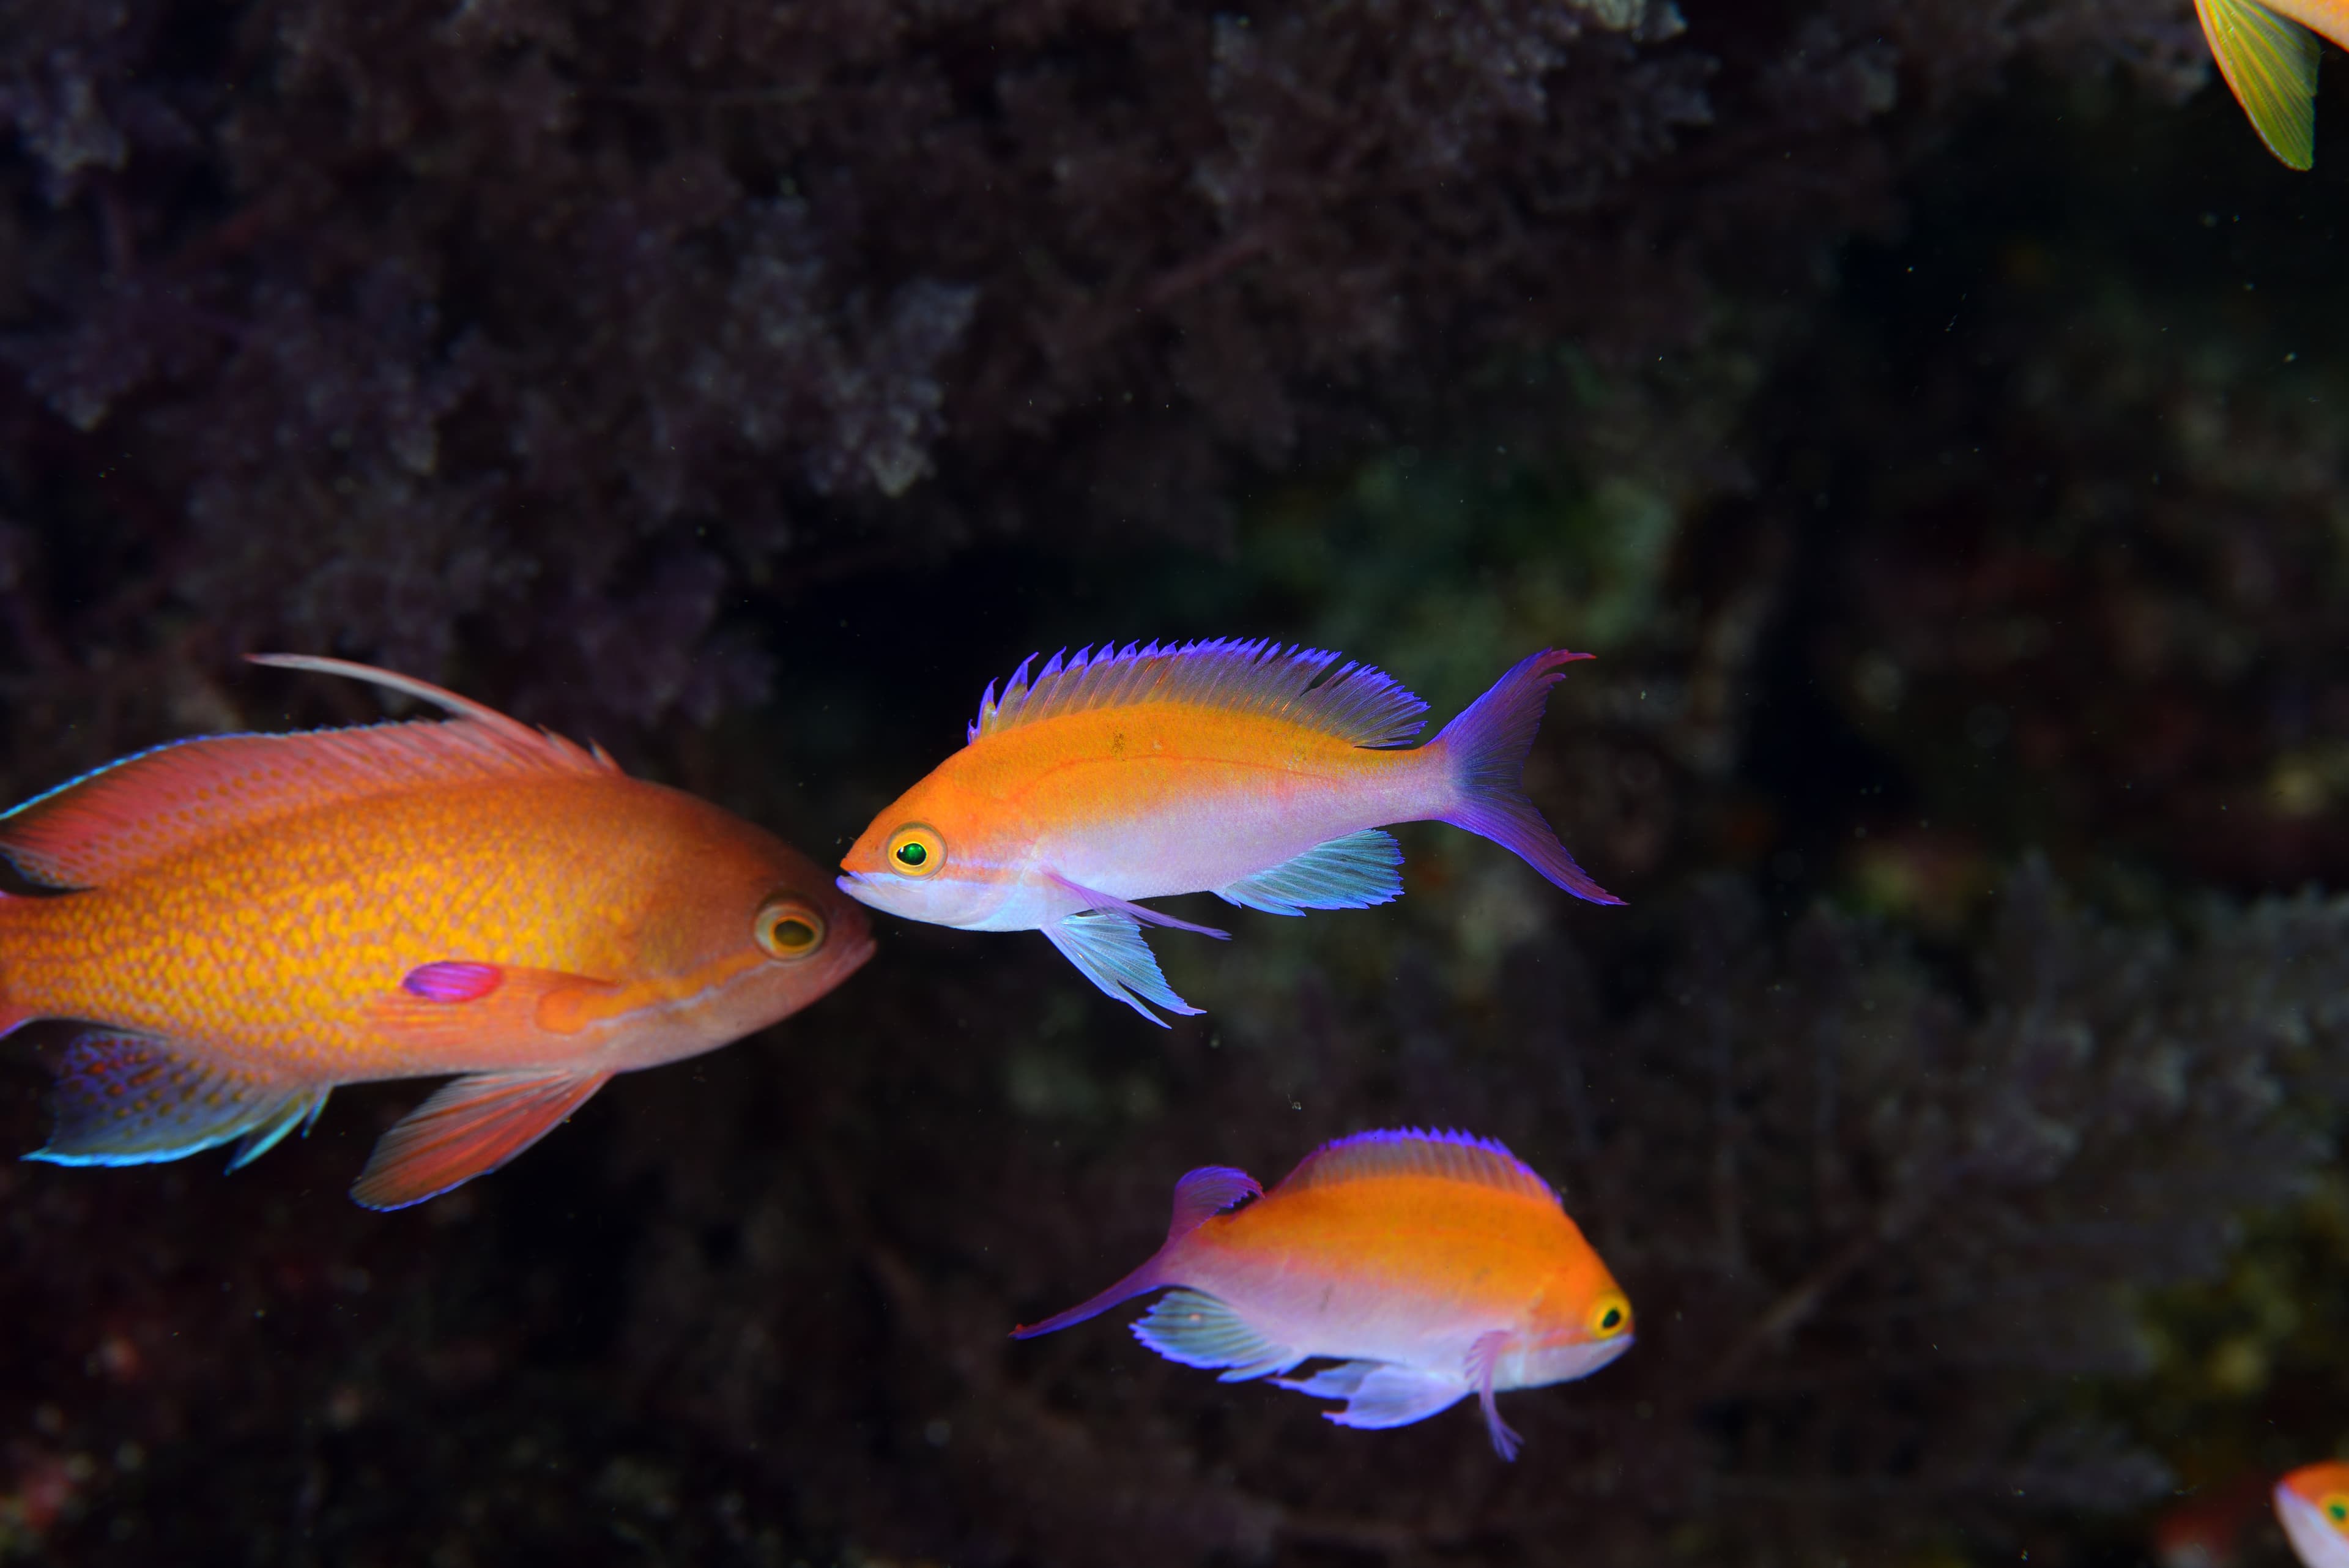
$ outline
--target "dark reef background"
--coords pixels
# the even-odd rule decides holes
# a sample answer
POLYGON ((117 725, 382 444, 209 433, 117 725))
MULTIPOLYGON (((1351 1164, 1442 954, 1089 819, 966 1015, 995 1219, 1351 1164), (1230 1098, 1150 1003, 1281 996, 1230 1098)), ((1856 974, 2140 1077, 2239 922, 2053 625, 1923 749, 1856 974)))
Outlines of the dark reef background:
MULTIPOLYGON (((823 856, 957 742, 981 687, 1030 651, 1108 639, 1275 634, 1374 659, 1448 713, 1534 647, 1592 648, 1554 701, 1528 782, 1623 911, 1578 905, 1464 835, 1408 829, 1410 897, 1385 911, 1240 920, 1231 945, 1159 941, 1175 985, 1210 1012, 1162 1035, 1086 987, 1041 940, 891 925, 870 969, 802 1018, 693 1064, 620 1081, 514 1167, 414 1211, 376 1217, 341 1193, 417 1084, 342 1092, 314 1135, 227 1179, 212 1158, 119 1172, 0 1164, 0 1562, 76 1563, 1282 1564, 2143 1563, 2165 1509, 2225 1514, 2251 1478, 2349 1447, 2349 97, 2327 94, 2313 176, 2271 163, 2208 68, 2187 0, 1379 0, 1221 9, 1174 1, 0 1, 0 778, 12 798, 173 735, 375 717, 364 691, 241 667, 249 649, 338 652, 442 680, 740 809, 823 856), (1176 1175, 1210 1161, 1278 1176, 1320 1138, 1407 1121, 1497 1134, 1556 1180, 1639 1306, 1639 1348, 1591 1381, 1510 1398, 1527 1453, 1504 1467, 1459 1413, 1386 1435, 1331 1429, 1306 1399, 1163 1364, 1108 1324, 1020 1345, 1005 1330, 1095 1289, 1148 1251, 1176 1175)), ((24 1052, 0 1058, 0 1149, 38 1144, 43 1076, 24 1052)), ((2286 1561, 2251 1494, 2239 1561, 2286 1561)))

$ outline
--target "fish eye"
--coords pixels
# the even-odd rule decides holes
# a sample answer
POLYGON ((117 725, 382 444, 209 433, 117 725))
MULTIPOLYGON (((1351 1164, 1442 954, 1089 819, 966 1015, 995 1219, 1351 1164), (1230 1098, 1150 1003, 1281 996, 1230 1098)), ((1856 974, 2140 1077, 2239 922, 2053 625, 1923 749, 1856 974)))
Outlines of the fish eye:
POLYGON ((2325 1516, 2336 1526, 2349 1524, 2349 1493, 2333 1492, 2324 1496, 2319 1505, 2325 1516))
POLYGON ((803 958, 820 949, 825 938, 826 925, 823 916, 811 905, 799 898, 786 897, 773 899, 762 907, 754 919, 753 937, 760 948, 772 958, 788 961, 803 958))
POLYGON ((946 861, 946 848, 942 837, 932 828, 923 824, 907 824, 895 832, 887 842, 885 857, 890 868, 899 875, 919 878, 934 874, 946 861))
POLYGON ((1593 1334, 1602 1337, 1610 1337, 1623 1331, 1629 1324, 1630 1316, 1630 1303, 1620 1293, 1609 1292, 1600 1296, 1592 1305, 1587 1316, 1587 1324, 1593 1334))

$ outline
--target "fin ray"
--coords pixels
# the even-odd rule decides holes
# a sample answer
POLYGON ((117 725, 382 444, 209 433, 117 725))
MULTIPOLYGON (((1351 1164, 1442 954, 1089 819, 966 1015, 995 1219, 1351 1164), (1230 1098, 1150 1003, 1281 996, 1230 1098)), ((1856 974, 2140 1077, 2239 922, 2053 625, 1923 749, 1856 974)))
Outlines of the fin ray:
POLYGON ((1122 911, 1101 911, 1070 916, 1042 928, 1043 933, 1082 974, 1106 994, 1128 1005, 1160 1027, 1168 1026, 1145 1002, 1180 1015, 1197 1015, 1202 1010, 1191 1006, 1172 991, 1133 919, 1122 911))
POLYGON ((352 1199, 377 1210, 398 1209, 429 1199, 507 1163, 566 1119, 607 1081, 612 1074, 537 1071, 480 1073, 447 1084, 383 1136, 350 1191, 352 1199))
POLYGON ((1056 654, 1030 677, 1031 655, 998 691, 991 682, 967 735, 971 741, 1055 717, 1098 709, 1168 702, 1278 717, 1367 747, 1393 745, 1419 732, 1426 704, 1382 671, 1327 650, 1283 647, 1273 639, 1213 639, 1177 644, 1131 645, 1056 654))
POLYGON ((1219 1380, 1235 1383, 1289 1370, 1307 1358, 1307 1352, 1274 1343, 1245 1322, 1232 1307, 1216 1297, 1188 1289, 1174 1289, 1162 1297, 1132 1327, 1136 1339, 1165 1358, 1197 1368, 1223 1368, 1219 1380))
POLYGON ((1450 757, 1455 800, 1440 819, 1498 844, 1520 857, 1553 884, 1584 899, 1603 904, 1622 903, 1583 871, 1523 790, 1522 772, 1542 719, 1549 690, 1563 679, 1562 667, 1594 656, 1552 649, 1531 656, 1508 670, 1480 698, 1446 725, 1428 749, 1444 751, 1450 757))
POLYGON ((2263 142, 2281 161, 2294 169, 2308 170, 2313 162, 2314 107, 2321 45, 2311 29, 2252 0, 2196 0, 2196 8, 2215 63, 2263 142))
POLYGON ((1556 1192, 1544 1179, 1498 1141, 1459 1131, 1404 1128, 1364 1131, 1331 1141, 1309 1155, 1280 1184, 1280 1191, 1299 1190, 1374 1178, 1416 1176, 1463 1181, 1563 1206, 1556 1192))
POLYGON ((245 1139, 230 1166, 233 1169, 258 1157, 322 1106, 329 1088, 250 1076, 221 1064, 197 1062, 165 1041, 128 1032, 97 1029, 74 1037, 58 1062, 51 1101, 54 1128, 47 1144, 25 1158, 61 1165, 128 1165, 171 1161, 235 1139, 245 1139))
POLYGON ((458 716, 280 734, 235 734, 191 738, 150 749, 80 776, 0 815, 0 850, 26 876, 53 888, 97 887, 224 831, 311 807, 432 784, 490 779, 533 772, 608 774, 618 771, 607 759, 426 683, 342 661, 269 654, 254 661, 354 676, 439 702, 458 716))
POLYGON ((1180 1178, 1174 1191, 1167 1239, 1170 1243, 1197 1228, 1208 1219, 1262 1195, 1263 1188, 1251 1175, 1233 1168, 1203 1166, 1180 1178))
POLYGON ((1324 842, 1288 860, 1215 891, 1227 902, 1277 915, 1300 916, 1309 909, 1362 909, 1387 903, 1402 896, 1402 848, 1392 834, 1372 827, 1324 842))

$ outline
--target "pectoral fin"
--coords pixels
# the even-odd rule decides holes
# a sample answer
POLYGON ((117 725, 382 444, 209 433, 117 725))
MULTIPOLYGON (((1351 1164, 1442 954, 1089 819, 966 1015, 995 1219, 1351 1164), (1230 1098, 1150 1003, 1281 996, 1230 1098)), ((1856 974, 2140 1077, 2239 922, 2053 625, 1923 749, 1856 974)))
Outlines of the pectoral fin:
POLYGON ((451 1081, 382 1137, 350 1193, 355 1201, 376 1210, 395 1210, 434 1197, 510 1161, 569 1116, 609 1078, 610 1073, 541 1071, 481 1073, 451 1081))
POLYGON ((245 1075, 228 1065, 202 1061, 188 1049, 154 1037, 118 1031, 91 1031, 73 1039, 59 1060, 52 1099, 54 1125, 49 1142, 26 1158, 64 1165, 127 1165, 168 1161, 240 1138, 231 1169, 250 1162, 299 1126, 305 1128, 322 1108, 331 1085, 296 1085, 245 1075))
POLYGON ((2252 0, 2196 0, 2197 10, 2216 63, 2263 141, 2278 159, 2292 168, 2305 170, 2313 166, 2314 105, 2321 43, 2311 30, 2252 0))
POLYGON ((1103 992, 1128 1005, 1161 1028, 1167 1025, 1144 1003, 1151 1003, 1180 1015, 1197 1015, 1202 1010, 1190 1006, 1172 991, 1133 919, 1121 911, 1074 914, 1041 929, 1057 949, 1103 992))

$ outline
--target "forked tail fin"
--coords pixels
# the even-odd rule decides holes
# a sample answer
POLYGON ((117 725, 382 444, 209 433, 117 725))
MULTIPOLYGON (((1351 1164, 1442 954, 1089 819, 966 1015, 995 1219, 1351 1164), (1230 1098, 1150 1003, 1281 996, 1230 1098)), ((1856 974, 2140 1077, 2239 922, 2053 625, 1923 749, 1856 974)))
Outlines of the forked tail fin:
POLYGON ((1454 802, 1440 819, 1500 844, 1524 859, 1555 885, 1580 898, 1605 905, 1623 902, 1596 883, 1577 863, 1523 791, 1522 772, 1542 717, 1549 689, 1562 679, 1562 667, 1592 655, 1547 649, 1524 659, 1444 729, 1430 747, 1444 752, 1454 784, 1454 802))

